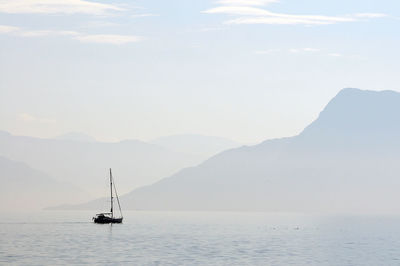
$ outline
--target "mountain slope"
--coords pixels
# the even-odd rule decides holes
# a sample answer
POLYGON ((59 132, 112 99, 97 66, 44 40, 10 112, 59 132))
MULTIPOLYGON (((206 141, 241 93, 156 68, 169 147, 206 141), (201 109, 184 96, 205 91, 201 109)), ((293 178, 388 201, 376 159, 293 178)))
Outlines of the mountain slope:
POLYGON ((128 208, 137 209, 180 210, 242 210, 293 211, 351 211, 384 212, 400 211, 399 205, 400 197, 397 191, 400 186, 400 115, 400 94, 392 91, 375 92, 352 89, 344 89, 327 105, 318 118, 299 135, 294 137, 266 141, 256 146, 240 148, 224 152, 210 159, 197 167, 186 169, 153 185, 137 189, 123 197, 122 201, 128 208))
POLYGON ((0 183, 2 184, 0 187, 0 210, 35 210, 40 209, 51 204, 60 204, 68 201, 77 203, 87 199, 87 194, 76 187, 70 184, 58 181, 37 170, 31 168, 23 163, 9 160, 3 157, 0 157, 0 183))

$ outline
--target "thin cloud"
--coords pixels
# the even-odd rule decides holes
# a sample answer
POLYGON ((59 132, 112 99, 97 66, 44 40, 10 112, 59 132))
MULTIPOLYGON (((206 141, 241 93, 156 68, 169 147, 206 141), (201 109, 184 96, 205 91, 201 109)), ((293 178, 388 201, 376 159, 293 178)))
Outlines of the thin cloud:
POLYGON ((317 48, 316 48, 303 48, 303 51, 308 52, 317 52, 321 50, 317 48))
POLYGON ((309 48, 295 48, 289 49, 289 52, 292 53, 307 52, 318 52, 321 50, 316 48, 311 48, 307 47, 309 48))
POLYGON ((381 18, 386 16, 386 14, 378 13, 358 13, 353 15, 339 16, 311 15, 297 15, 281 13, 275 13, 260 7, 276 1, 266 1, 256 0, 252 1, 232 0, 222 0, 216 2, 221 5, 201 12, 208 14, 220 14, 234 16, 238 16, 237 18, 231 19, 224 22, 226 24, 267 24, 290 25, 296 25, 300 24, 307 25, 325 25, 338 23, 359 21, 361 19, 366 19, 381 18))
POLYGON ((120 24, 118 23, 106 21, 89 21, 91 22, 87 22, 84 26, 81 27, 87 28, 91 28, 102 27, 100 28, 107 27, 113 27, 120 26, 120 24))
POLYGON ((223 14, 234 15, 255 16, 264 16, 262 15, 268 16, 272 14, 273 13, 260 8, 245 6, 220 6, 203 11, 203 13, 214 14, 223 14))
POLYGON ((17 27, 4 25, 0 25, 0 34, 3 33, 3 34, 6 33, 10 33, 18 31, 20 29, 17 27))
POLYGON ((342 57, 343 55, 339 53, 330 53, 327 55, 334 57, 342 57))
POLYGON ((9 34, 21 37, 28 37, 32 38, 36 37, 55 36, 62 36, 69 37, 75 40, 85 43, 98 43, 113 44, 118 45, 132 43, 142 41, 146 38, 141 36, 129 35, 105 34, 95 34, 97 35, 85 34, 74 31, 68 31, 46 30, 24 30, 20 28, 11 26, 4 25, 0 25, 0 34, 9 34))
POLYGON ((310 55, 312 54, 320 56, 341 57, 345 56, 341 53, 333 52, 328 53, 318 48, 308 47, 305 48, 300 48, 280 49, 275 49, 257 50, 253 52, 254 54, 259 55, 269 55, 278 53, 285 53, 295 55, 310 55))
POLYGON ((42 117, 35 116, 31 114, 26 113, 22 113, 18 115, 18 118, 23 121, 26 122, 47 124, 51 124, 56 123, 56 120, 42 117))
POLYGON ((321 20, 317 20, 304 17, 305 18, 271 17, 244 17, 240 18, 226 21, 225 24, 259 24, 282 25, 300 25, 298 24, 307 25, 325 25, 334 24, 340 22, 351 22, 356 20, 349 18, 344 19, 338 18, 340 19, 321 20))
POLYGON ((104 15, 110 12, 123 11, 124 9, 114 5, 94 2, 82 0, 0 0, 0 12, 4 13, 17 14, 76 14, 78 13, 83 14, 100 15, 104 15))
POLYGON ((219 4, 226 5, 245 6, 263 6, 273 3, 279 2, 279 0, 221 0, 216 2, 219 4))
POLYGON ((141 14, 135 14, 130 16, 133 18, 139 18, 150 17, 154 17, 159 16, 158 14, 148 13, 145 13, 141 14))
POLYGON ((389 16, 387 14, 379 13, 358 13, 354 15, 355 17, 362 18, 381 18, 389 16))
POLYGON ((50 35, 57 36, 74 36, 79 35, 79 33, 74 31, 63 31, 45 30, 39 30, 35 31, 21 31, 16 35, 23 37, 35 37, 52 36, 50 35))
POLYGON ((144 38, 140 36, 126 35, 114 35, 101 34, 97 35, 80 35, 73 38, 75 39, 85 43, 99 43, 112 44, 119 45, 123 44, 139 42, 144 40, 144 38))

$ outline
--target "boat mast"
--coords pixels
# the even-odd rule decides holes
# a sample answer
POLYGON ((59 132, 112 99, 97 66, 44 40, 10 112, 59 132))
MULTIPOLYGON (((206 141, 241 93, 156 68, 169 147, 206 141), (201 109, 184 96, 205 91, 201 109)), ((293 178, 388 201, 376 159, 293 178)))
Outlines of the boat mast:
POLYGON ((111 216, 113 219, 113 197, 112 182, 112 176, 111 167, 110 169, 110 184, 111 200, 111 208, 110 213, 111 211, 111 216))

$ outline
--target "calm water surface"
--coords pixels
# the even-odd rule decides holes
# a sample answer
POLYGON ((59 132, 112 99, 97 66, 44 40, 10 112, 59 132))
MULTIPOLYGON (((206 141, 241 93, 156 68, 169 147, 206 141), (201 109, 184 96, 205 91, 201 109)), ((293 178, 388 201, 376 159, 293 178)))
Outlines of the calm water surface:
POLYGON ((290 214, 249 213, 125 212, 124 224, 114 225, 100 225, 91 223, 92 212, 63 212, 44 211, 36 213, 1 213, 0 218, 0 265, 63 265, 67 264, 130 265, 341 265, 400 265, 400 217, 382 216, 329 216, 290 214))

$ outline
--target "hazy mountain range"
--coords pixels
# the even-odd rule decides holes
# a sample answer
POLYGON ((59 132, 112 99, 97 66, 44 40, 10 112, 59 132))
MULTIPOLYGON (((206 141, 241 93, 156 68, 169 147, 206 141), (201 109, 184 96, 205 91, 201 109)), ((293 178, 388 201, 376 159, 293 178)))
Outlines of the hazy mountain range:
POLYGON ((75 186, 65 182, 60 182, 44 173, 34 169, 23 163, 12 161, 0 156, 1 183, 0 188, 0 211, 25 209, 26 210, 42 208, 51 202, 61 204, 67 201, 78 203, 86 199, 87 199, 87 194, 75 186))
POLYGON ((220 152, 228 149, 235 148, 241 146, 240 144, 231 140, 220 137, 198 135, 194 134, 186 134, 184 135, 175 135, 162 137, 152 140, 151 143, 164 147, 170 150, 186 154, 189 154, 197 157, 201 156, 204 160, 220 152))
MULTIPOLYGON (((185 167, 196 165, 208 158, 208 153, 218 152, 231 147, 231 142, 220 139, 222 143, 219 147, 214 138, 198 136, 191 143, 183 135, 184 143, 193 147, 202 147, 199 151, 193 148, 193 154, 187 154, 181 151, 179 144, 179 137, 171 137, 174 141, 171 145, 164 139, 164 146, 136 140, 129 140, 113 143, 107 143, 99 142, 85 134, 73 132, 51 139, 45 139, 22 136, 16 136, 4 131, 0 131, 0 156, 15 162, 11 168, 6 163, 0 164, 0 183, 5 184, 11 180, 26 180, 47 189, 50 193, 42 193, 43 191, 35 189, 28 193, 25 186, 18 190, 18 186, 9 186, 7 191, 11 194, 20 195, 31 195, 32 206, 38 206, 43 203, 46 194, 48 201, 41 207, 62 203, 51 196, 50 190, 59 191, 59 183, 68 183, 85 192, 78 195, 66 189, 79 202, 106 195, 108 191, 108 168, 112 166, 118 189, 120 193, 126 193, 137 187, 153 183, 166 176, 172 175, 185 167), (39 174, 29 174, 33 171, 39 172, 54 181, 45 185, 45 178, 38 178, 39 174), (21 166, 19 177, 16 169, 21 166), (52 189, 53 182, 58 182, 56 186, 52 189), (197 145, 196 141, 200 141, 202 145, 197 145), (174 146, 174 142, 178 145, 175 150, 174 146)), ((70 197, 65 197, 64 203, 78 202, 70 197)), ((3 198, 0 194, 0 202, 4 203, 3 198)))
POLYGON ((54 139, 63 140, 77 141, 86 142, 96 142, 96 139, 91 136, 84 133, 78 132, 68 132, 68 133, 61 135, 55 137, 54 139))
MULTIPOLYGON (((392 91, 364 91, 356 89, 344 89, 334 97, 320 114, 318 118, 295 137, 269 140, 257 145, 225 151, 209 159, 198 166, 185 169, 152 185, 136 189, 120 198, 124 209, 159 210, 224 210, 279 211, 388 212, 400 212, 400 116, 400 93, 392 91)), ((88 203, 66 208, 99 208, 100 199, 88 203)))

